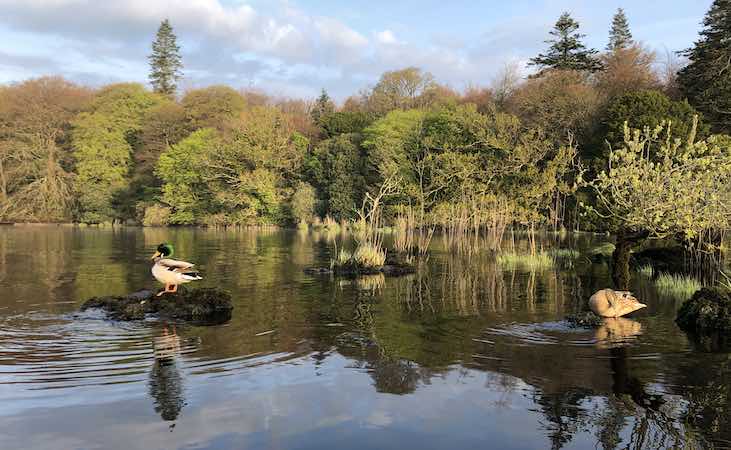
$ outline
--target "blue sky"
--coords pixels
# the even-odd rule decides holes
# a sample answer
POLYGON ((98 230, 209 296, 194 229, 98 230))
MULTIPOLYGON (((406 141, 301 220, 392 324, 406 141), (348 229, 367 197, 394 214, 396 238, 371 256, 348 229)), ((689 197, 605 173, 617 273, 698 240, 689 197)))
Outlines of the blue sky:
POLYGON ((612 16, 619 6, 626 10, 634 37, 664 60, 666 52, 683 49, 695 42, 702 18, 713 0, 527 0, 497 1, 377 0, 356 2, 315 0, 286 1, 270 0, 0 0, 0 84, 56 73, 91 86, 118 81, 147 81, 147 57, 152 39, 161 19, 168 16, 180 40, 185 67, 182 89, 222 83, 238 87, 254 87, 275 95, 314 97, 323 86, 338 100, 373 85, 383 71, 415 65, 434 74, 437 80, 459 90, 469 85, 487 85, 507 63, 524 67, 529 58, 544 50, 548 32, 562 11, 569 11, 580 23, 589 46, 604 49, 612 16))

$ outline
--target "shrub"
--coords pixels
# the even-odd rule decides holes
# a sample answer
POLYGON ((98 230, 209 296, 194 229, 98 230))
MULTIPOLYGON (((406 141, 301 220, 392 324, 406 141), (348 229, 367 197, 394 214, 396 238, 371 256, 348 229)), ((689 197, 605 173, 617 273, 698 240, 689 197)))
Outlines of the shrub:
POLYGON ((142 222, 144 226, 165 226, 169 224, 169 220, 171 213, 171 208, 160 205, 153 205, 146 208, 145 207, 143 220, 142 222))

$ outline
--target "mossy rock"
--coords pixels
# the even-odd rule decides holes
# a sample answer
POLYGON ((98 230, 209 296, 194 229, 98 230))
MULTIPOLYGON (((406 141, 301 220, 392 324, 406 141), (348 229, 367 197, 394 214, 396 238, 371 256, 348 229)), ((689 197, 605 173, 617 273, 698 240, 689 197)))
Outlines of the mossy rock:
POLYGON ((603 323, 603 319, 601 317, 590 311, 567 315, 565 318, 566 320, 571 326, 579 328, 596 328, 600 327, 603 323))
POLYGON ((111 319, 124 321, 141 320, 149 314, 162 318, 189 321, 200 323, 222 323, 230 320, 233 307, 230 295, 224 291, 208 288, 180 290, 176 293, 167 293, 157 298, 155 291, 143 290, 124 296, 95 297, 88 300, 81 306, 81 311, 96 308, 106 311, 111 319))
POLYGON ((677 314, 676 321, 679 327, 685 331, 700 335, 708 335, 720 332, 724 334, 731 333, 731 293, 729 290, 720 288, 701 288, 692 297, 683 304, 677 314))

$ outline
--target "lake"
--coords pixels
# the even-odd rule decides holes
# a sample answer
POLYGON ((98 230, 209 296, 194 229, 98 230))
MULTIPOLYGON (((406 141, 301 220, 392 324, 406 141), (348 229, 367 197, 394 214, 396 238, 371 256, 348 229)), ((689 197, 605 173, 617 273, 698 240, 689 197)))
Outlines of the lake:
POLYGON ((634 293, 649 307, 595 330, 573 329, 563 318, 582 309, 593 291, 611 286, 608 265, 590 260, 585 254, 603 239, 586 234, 542 235, 542 248, 575 248, 580 255, 557 258, 555 267, 534 271, 499 266, 489 252, 479 248, 461 255, 449 254, 442 239, 435 235, 430 256, 415 274, 396 278, 369 276, 355 280, 303 274, 306 267, 328 264, 336 235, 312 231, 137 228, 98 229, 63 226, 0 226, 0 447, 10 449, 214 449, 241 448, 324 449, 563 448, 731 447, 731 359, 728 352, 712 352, 690 341, 673 323, 680 300, 658 294, 650 278, 634 273, 634 293), (196 286, 219 287, 233 294, 235 308, 232 319, 224 325, 198 326, 152 320, 122 323, 105 320, 101 312, 77 312, 81 303, 91 296, 123 294, 154 285, 149 259, 159 242, 173 242, 177 257, 197 263, 205 279, 196 286))

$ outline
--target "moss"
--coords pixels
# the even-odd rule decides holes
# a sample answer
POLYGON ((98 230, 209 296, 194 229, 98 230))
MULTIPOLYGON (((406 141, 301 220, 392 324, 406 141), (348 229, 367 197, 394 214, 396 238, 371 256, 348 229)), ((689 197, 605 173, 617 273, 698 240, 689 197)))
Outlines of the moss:
POLYGON ((702 288, 695 293, 692 297, 683 304, 677 314, 676 322, 680 328, 686 331, 703 335, 715 333, 713 332, 731 333, 731 292, 723 288, 702 288))
POLYGON ((168 293, 157 297, 153 291, 145 290, 124 296, 95 297, 88 300, 82 305, 81 310, 96 308, 105 310, 111 319, 126 321, 144 319, 147 314, 157 315, 164 318, 185 320, 203 323, 221 323, 230 319, 233 308, 230 295, 225 292, 215 289, 202 288, 202 289, 181 290, 176 293, 168 293))
POLYGON ((566 317, 567 322, 573 327, 588 328, 596 328, 600 327, 603 323, 603 319, 597 315, 590 311, 584 312, 568 315, 566 317))

